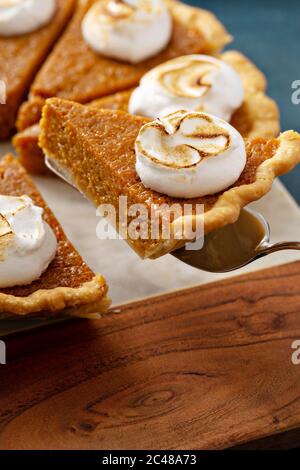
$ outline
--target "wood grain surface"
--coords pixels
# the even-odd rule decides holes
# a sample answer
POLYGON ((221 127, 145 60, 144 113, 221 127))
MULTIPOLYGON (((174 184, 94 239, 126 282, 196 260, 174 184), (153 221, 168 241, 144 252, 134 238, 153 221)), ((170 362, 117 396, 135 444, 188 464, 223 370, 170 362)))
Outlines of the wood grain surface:
POLYGON ((288 443, 300 443, 300 366, 291 364, 292 342, 300 338, 300 262, 264 271, 129 304, 111 311, 99 322, 76 320, 7 339, 8 364, 0 367, 0 449, 213 449, 228 448, 263 438, 267 448, 272 447, 267 436, 280 435, 283 443, 289 435, 288 443))

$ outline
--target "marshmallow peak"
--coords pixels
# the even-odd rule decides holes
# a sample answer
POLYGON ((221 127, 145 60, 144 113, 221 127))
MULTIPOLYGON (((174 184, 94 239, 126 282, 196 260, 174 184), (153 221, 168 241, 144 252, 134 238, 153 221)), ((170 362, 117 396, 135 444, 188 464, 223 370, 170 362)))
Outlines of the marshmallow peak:
POLYGON ((191 198, 200 197, 217 193, 229 187, 237 181, 246 165, 246 152, 244 140, 237 130, 226 122, 214 116, 202 113, 181 110, 174 113, 146 124, 141 129, 135 144, 136 158, 136 170, 144 185, 149 188, 158 192, 172 197, 185 198, 191 198))
POLYGON ((169 114, 181 109, 208 113, 229 121, 234 111, 240 107, 244 100, 244 92, 241 78, 233 68, 224 62, 213 57, 202 55, 188 55, 171 60, 156 67, 144 75, 138 88, 132 93, 129 105, 129 113, 155 118, 169 114))
POLYGON ((85 40, 90 47, 95 51, 103 55, 111 58, 133 63, 137 63, 157 54, 166 46, 170 39, 172 30, 172 21, 168 9, 162 0, 99 0, 90 8, 83 20, 82 25, 82 33, 85 40))
POLYGON ((43 209, 35 205, 31 199, 27 196, 16 197, 0 195, 0 287, 3 288, 29 284, 41 276, 55 256, 57 248, 57 240, 52 230, 42 217, 43 213, 43 209))
POLYGON ((49 23, 55 12, 57 7, 56 0, 43 0, 41 5, 41 0, 0 0, 0 36, 10 37, 22 35, 32 32, 49 23))

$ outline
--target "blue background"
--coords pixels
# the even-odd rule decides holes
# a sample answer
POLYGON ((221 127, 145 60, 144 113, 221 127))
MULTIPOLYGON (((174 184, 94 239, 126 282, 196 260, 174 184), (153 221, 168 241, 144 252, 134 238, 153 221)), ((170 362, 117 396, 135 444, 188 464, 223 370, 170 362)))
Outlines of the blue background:
MULTIPOLYGON (((238 49, 254 61, 259 68, 266 74, 269 84, 268 94, 276 100, 280 107, 281 115, 282 130, 294 129, 300 132, 300 105, 292 104, 291 97, 293 91, 291 87, 292 82, 300 79, 300 0, 203 0, 186 0, 191 4, 213 11, 223 23, 234 37, 234 42, 227 48, 238 49)), ((287 187, 300 204, 300 166, 291 173, 282 178, 287 187)))

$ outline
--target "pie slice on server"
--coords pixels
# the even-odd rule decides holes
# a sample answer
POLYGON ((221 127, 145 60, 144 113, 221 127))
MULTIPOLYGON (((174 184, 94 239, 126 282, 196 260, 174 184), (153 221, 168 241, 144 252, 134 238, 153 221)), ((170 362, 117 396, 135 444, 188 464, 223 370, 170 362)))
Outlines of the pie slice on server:
MULTIPOLYGON (((204 215, 191 214, 194 222, 204 220, 205 234, 237 220, 242 207, 260 198, 270 190, 274 178, 291 170, 300 160, 300 135, 292 131, 285 132, 277 138, 270 139, 256 138, 245 143, 239 134, 228 124, 220 120, 216 124, 211 116, 198 113, 179 112, 164 119, 150 123, 149 119, 134 116, 122 111, 100 110, 57 98, 53 98, 47 101, 42 117, 40 144, 51 165, 97 206, 103 203, 113 204, 118 214, 119 196, 127 196, 128 205, 144 204, 149 212, 162 204, 204 204, 204 215), (203 184, 223 184, 226 174, 234 171, 234 160, 239 169, 242 162, 244 168, 237 180, 224 189, 217 192, 199 197, 189 197, 193 190, 202 189, 201 185, 195 188, 187 183, 175 188, 178 182, 176 170, 187 178, 193 177, 194 169, 198 171, 203 184), (195 138, 195 144, 176 146, 176 141, 170 144, 167 140, 184 128, 189 138, 195 138), (201 159, 213 164, 217 176, 207 181, 203 177, 201 159), (139 174, 144 174, 147 185, 143 183, 137 172, 136 161, 136 149, 146 157, 139 161, 145 163, 139 174), (224 155, 227 159, 223 171, 215 159, 224 155), (179 197, 170 196, 174 188, 185 195, 179 197), (194 125, 197 120, 199 127, 197 136, 189 126, 194 125), (156 139, 154 147, 146 147, 153 137, 156 139), (228 151, 234 151, 234 155, 228 160, 228 151), (232 141, 238 142, 238 147, 232 147, 232 141), (183 173, 191 164, 190 173, 183 173), (156 186, 156 190, 148 189, 152 184, 156 186), (160 184, 165 192, 159 190, 160 184), (229 134, 227 128, 234 134, 229 134), (185 158, 182 164, 182 154, 185 158)), ((172 219, 171 235, 168 239, 160 238, 133 239, 128 237, 128 243, 143 258, 155 258, 183 246, 186 240, 177 240, 173 235, 177 227, 185 224, 184 216, 172 219)))
POLYGON ((65 315, 92 318, 96 318, 108 309, 110 302, 106 294, 108 289, 104 278, 100 275, 95 275, 85 263, 67 238, 58 222, 24 169, 13 156, 8 155, 1 160, 0 167, 0 318, 31 315, 42 317, 61 314, 65 315))
MULTIPOLYGON (((266 95, 267 82, 262 72, 247 58, 239 52, 235 51, 229 51, 221 54, 220 59, 226 64, 232 67, 240 77, 244 92, 244 97, 243 102, 233 114, 231 118, 231 123, 241 134, 246 139, 261 137, 266 139, 276 137, 280 131, 280 120, 278 108, 275 102, 266 95)), ((18 133, 13 140, 21 163, 32 173, 42 173, 46 171, 43 153, 38 145, 39 125, 36 124, 18 133)), ((95 108, 100 108, 120 110, 128 112, 128 105, 134 89, 120 92, 90 102, 88 106, 95 108)))

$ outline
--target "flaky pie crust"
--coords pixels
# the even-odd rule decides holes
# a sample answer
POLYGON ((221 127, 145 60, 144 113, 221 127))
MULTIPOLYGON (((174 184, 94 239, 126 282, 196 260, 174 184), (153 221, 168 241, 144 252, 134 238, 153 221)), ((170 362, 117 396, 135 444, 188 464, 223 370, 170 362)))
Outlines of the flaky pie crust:
POLYGON ((169 7, 174 17, 180 22, 190 26, 190 27, 200 31, 204 35, 206 42, 206 53, 211 54, 221 50, 234 39, 227 31, 223 25, 212 12, 200 8, 196 8, 176 0, 165 0, 165 2, 169 7))
POLYGON ((227 51, 220 56, 222 60, 233 67, 241 77, 244 86, 245 98, 243 105, 233 116, 231 121, 232 125, 241 122, 242 118, 247 115, 251 125, 249 130, 246 129, 242 134, 245 139, 251 139, 259 137, 269 139, 278 136, 280 129, 280 117, 278 107, 274 100, 266 95, 267 85, 267 81, 265 75, 244 55, 237 51, 227 51))
POLYGON ((59 312, 67 315, 80 317, 95 314, 100 314, 107 310, 110 304, 109 299, 105 296, 108 290, 105 279, 101 275, 97 275, 90 281, 85 283, 79 288, 58 287, 53 289, 41 289, 26 297, 18 297, 11 295, 0 293, 0 314, 5 313, 12 315, 25 316, 31 314, 39 314, 43 315, 43 311, 48 318, 50 313, 59 312))

